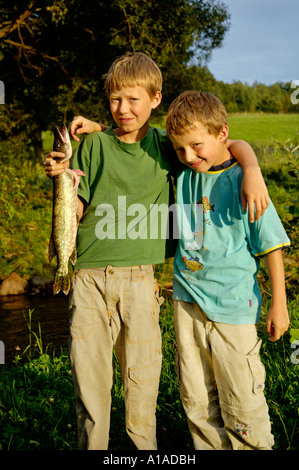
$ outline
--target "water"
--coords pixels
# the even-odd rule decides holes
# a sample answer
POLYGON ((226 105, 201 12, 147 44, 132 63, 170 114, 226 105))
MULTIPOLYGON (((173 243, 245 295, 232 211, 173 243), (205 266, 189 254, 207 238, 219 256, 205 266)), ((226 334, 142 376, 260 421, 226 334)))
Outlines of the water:
MULTIPOLYGON (((29 309, 34 309, 31 315, 31 328, 39 337, 39 322, 41 327, 41 335, 44 352, 45 352, 47 345, 51 345, 51 350, 55 349, 55 353, 59 354, 62 347, 64 351, 68 348, 69 326, 68 297, 63 294, 58 294, 57 296, 49 295, 40 295, 32 296, 28 295, 8 296, 0 296, 0 341, 4 342, 5 354, 5 364, 11 364, 15 357, 16 353, 21 354, 29 344, 29 331, 24 314, 29 320, 29 309), (16 351, 16 347, 20 347, 21 351, 16 351)), ((32 335, 32 342, 36 341, 32 335)))

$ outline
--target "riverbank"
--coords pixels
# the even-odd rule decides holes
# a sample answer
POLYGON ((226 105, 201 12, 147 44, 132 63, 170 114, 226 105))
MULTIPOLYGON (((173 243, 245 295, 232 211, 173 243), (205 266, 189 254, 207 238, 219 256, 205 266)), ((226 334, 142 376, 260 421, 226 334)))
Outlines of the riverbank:
MULTIPOLYGON (((13 366, 0 365, 0 448, 4 450, 77 450, 76 433, 76 421, 72 381, 67 351, 58 351, 54 354, 48 354, 43 339, 43 330, 37 328, 31 332, 31 345, 24 354, 24 349, 15 350, 15 361, 13 366)), ((291 337, 288 332, 277 344, 267 341, 265 330, 265 315, 268 305, 266 305, 259 328, 259 333, 263 340, 261 356, 267 372, 266 393, 275 441, 274 450, 299 450, 299 423, 298 414, 299 390, 298 386, 299 366, 295 361, 298 355, 291 347, 291 337)), ((175 341, 173 325, 173 310, 171 301, 166 301, 161 310, 160 321, 163 339, 163 361, 157 409, 157 436, 160 451, 192 452, 193 448, 179 396, 178 384, 175 371, 175 341)), ((110 443, 110 450, 130 450, 129 440, 125 432, 123 392, 119 370, 116 364, 115 382, 112 391, 112 405, 110 443)), ((294 309, 291 310, 292 328, 296 327, 294 309)))
MULTIPOLYGON (((12 365, 18 350, 22 354, 30 343, 29 338, 29 331, 38 332, 41 328, 42 334, 43 349, 60 354, 61 348, 66 351, 68 342, 69 332, 68 298, 62 294, 54 297, 52 294, 43 295, 41 294, 32 296, 24 294, 15 296, 0 296, 0 340, 3 342, 5 350, 5 364, 12 365)), ((32 332, 31 334, 31 342, 35 342, 32 332)), ((25 359, 28 358, 25 354, 25 359)))

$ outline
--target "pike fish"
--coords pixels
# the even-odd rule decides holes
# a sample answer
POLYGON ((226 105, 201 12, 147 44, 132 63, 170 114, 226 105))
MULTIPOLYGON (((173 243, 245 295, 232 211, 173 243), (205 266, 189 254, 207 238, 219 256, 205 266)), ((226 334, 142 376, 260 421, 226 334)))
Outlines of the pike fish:
MULTIPOLYGON (((51 262, 54 257, 57 256, 57 268, 55 274, 53 290, 54 295, 62 291, 67 295, 70 289, 70 281, 68 265, 69 259, 74 266, 77 258, 76 245, 76 238, 79 221, 78 212, 77 188, 80 181, 80 176, 85 176, 81 170, 73 170, 67 169, 61 174, 53 177, 53 201, 52 224, 52 230, 48 250, 49 261, 51 262)), ((69 160, 72 155, 72 149, 69 134, 65 125, 62 125, 61 129, 56 128, 54 131, 54 138, 53 151, 65 153, 65 158, 59 161, 63 162, 69 160)))

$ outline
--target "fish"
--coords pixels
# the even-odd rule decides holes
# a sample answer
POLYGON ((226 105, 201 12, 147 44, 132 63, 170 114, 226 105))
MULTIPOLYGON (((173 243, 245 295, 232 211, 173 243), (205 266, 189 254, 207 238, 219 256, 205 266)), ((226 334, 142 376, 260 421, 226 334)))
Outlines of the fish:
MULTIPOLYGON (((48 255, 50 264, 56 255, 57 261, 57 266, 54 277, 53 294, 56 295, 61 291, 66 295, 70 292, 70 278, 68 264, 70 260, 74 267, 77 258, 76 243, 76 239, 79 222, 77 190, 80 180, 80 176, 86 176, 81 170, 75 170, 67 169, 61 174, 53 177, 53 198, 52 221, 52 230, 48 248, 48 255)), ((59 130, 57 126, 54 131, 54 136, 53 151, 65 153, 65 158, 59 161, 64 162, 68 160, 72 157, 72 148, 69 134, 65 124, 59 130)))
POLYGON ((203 269, 203 265, 199 262, 199 258, 197 257, 192 257, 188 259, 184 256, 183 255, 182 259, 185 265, 186 270, 190 270, 192 272, 196 272, 194 271, 199 270, 203 269))
POLYGON ((205 196, 200 200, 196 203, 199 204, 203 204, 203 212, 206 213, 208 209, 209 210, 212 210, 210 211, 215 212, 215 204, 211 204, 206 196, 205 196))

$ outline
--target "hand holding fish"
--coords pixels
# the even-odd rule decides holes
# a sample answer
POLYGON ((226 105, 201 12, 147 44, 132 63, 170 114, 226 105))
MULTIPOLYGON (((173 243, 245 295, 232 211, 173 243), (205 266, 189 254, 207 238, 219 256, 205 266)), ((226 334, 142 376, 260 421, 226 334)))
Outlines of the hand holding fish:
POLYGON ((46 155, 46 158, 44 162, 44 169, 48 177, 53 178, 53 177, 63 173, 65 170, 69 168, 69 160, 65 161, 64 162, 65 157, 66 157, 64 153, 53 151, 46 155))

